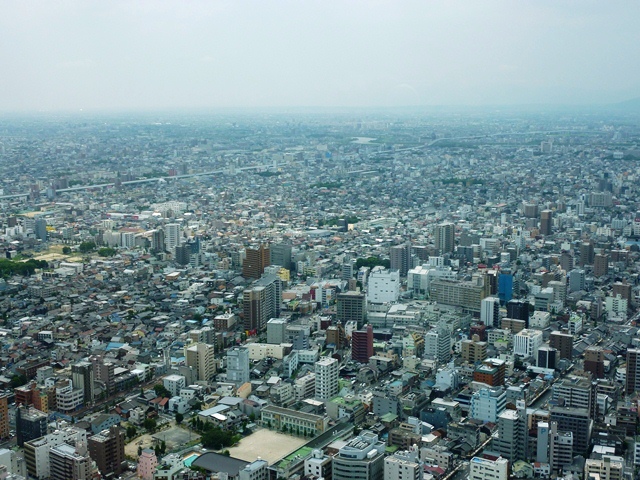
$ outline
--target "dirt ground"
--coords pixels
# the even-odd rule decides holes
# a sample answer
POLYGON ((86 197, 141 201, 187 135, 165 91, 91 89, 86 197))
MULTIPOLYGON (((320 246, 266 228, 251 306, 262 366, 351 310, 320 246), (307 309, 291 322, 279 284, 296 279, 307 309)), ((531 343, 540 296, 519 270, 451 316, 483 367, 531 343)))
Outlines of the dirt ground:
POLYGON ((161 441, 165 441, 167 448, 167 453, 175 449, 179 449, 191 441, 199 439, 199 435, 177 426, 173 426, 167 429, 161 430, 153 435, 145 434, 135 439, 131 442, 125 445, 125 455, 137 459, 139 446, 143 449, 148 448, 152 448, 161 441))
POLYGON ((284 434, 264 429, 259 429, 254 433, 242 439, 237 446, 229 448, 230 456, 250 462, 255 460, 259 457, 267 461, 271 464, 305 444, 309 440, 302 438, 284 434))
POLYGON ((151 449, 154 445, 152 436, 148 434, 144 434, 131 442, 125 445, 125 456, 130 457, 137 459, 138 457, 138 449, 139 445, 143 449, 151 447, 151 449))

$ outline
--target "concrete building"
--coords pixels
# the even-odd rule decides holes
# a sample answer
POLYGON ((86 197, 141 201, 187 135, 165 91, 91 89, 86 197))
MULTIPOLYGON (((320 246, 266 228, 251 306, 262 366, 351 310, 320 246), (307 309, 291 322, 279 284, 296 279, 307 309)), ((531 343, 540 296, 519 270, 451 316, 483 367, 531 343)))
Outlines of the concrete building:
POLYGON ((558 429, 557 422, 550 422, 549 437, 549 460, 551 471, 554 473, 558 473, 562 472, 563 467, 572 463, 573 459, 574 445, 573 433, 569 431, 559 431, 558 429))
POLYGON ((558 331, 552 331, 549 337, 549 346, 558 350, 560 359, 566 359, 571 360, 573 355, 573 336, 569 334, 558 331))
POLYGON ((499 312, 500 308, 500 301, 498 297, 485 297, 487 298, 482 299, 481 303, 480 320, 483 324, 489 327, 500 328, 500 316, 499 312))
POLYGON ((452 223, 443 223, 435 226, 434 237, 434 242, 436 250, 438 251, 440 255, 453 252, 455 245, 455 225, 452 223))
POLYGON ((16 409, 16 433, 18 446, 22 447, 24 443, 41 437, 47 434, 47 415, 44 413, 32 407, 18 406, 16 409))
POLYGON ((329 421, 329 417, 301 412, 296 410, 270 405, 261 409, 261 423, 269 428, 277 430, 290 432, 295 435, 307 436, 314 437, 322 433, 327 429, 329 421))
POLYGON ((105 478, 116 478, 126 469, 124 449, 125 443, 125 431, 117 425, 110 428, 88 438, 88 447, 90 455, 95 461, 101 474, 105 478))
POLYGON ((187 366, 192 368, 196 376, 196 380, 201 381, 209 381, 216 372, 215 361, 215 346, 203 343, 196 343, 198 344, 186 346, 184 351, 185 353, 185 362, 187 366))
POLYGON ((227 381, 234 383, 239 386, 250 381, 250 369, 249 350, 245 347, 235 347, 227 351, 225 363, 226 363, 226 375, 227 381))
POLYGON ((285 342, 285 331, 287 324, 286 319, 277 318, 273 318, 267 321, 267 343, 272 344, 280 344, 285 342))
POLYGON ((378 266, 373 268, 369 276, 366 298, 368 302, 375 303, 393 303, 398 301, 400 294, 400 274, 399 270, 387 270, 382 267, 378 266))
POLYGON ((384 480, 390 479, 415 480, 419 480, 422 478, 421 473, 421 467, 420 463, 410 458, 410 456, 400 453, 385 457, 384 461, 384 480))
POLYGON ((357 322, 358 327, 362 326, 364 321, 366 310, 366 304, 365 295, 355 290, 337 294, 337 305, 336 316, 338 320, 345 324, 346 322, 353 321, 357 322))
POLYGON ((520 412, 513 410, 505 410, 498 416, 498 438, 494 438, 493 445, 493 449, 503 457, 512 462, 525 458, 527 435, 526 423, 520 412))
POLYGON ((631 348, 627 349, 626 362, 626 373, 625 392, 627 395, 631 395, 636 391, 640 391, 640 349, 634 349, 631 348))
POLYGON ((338 380, 339 376, 339 364, 337 360, 329 357, 324 357, 315 363, 315 397, 317 400, 325 402, 330 400, 338 394, 339 388, 338 380))
POLYGON ((562 379, 553 384, 552 389, 552 399, 556 404, 568 407, 586 409, 589 414, 596 416, 596 383, 592 382, 587 377, 571 376, 562 379))
POLYGON ((565 432, 571 432, 573 436, 573 451, 574 455, 583 455, 589 447, 592 433, 593 421, 586 409, 566 407, 552 406, 550 410, 550 422, 557 422, 558 431, 565 432))
POLYGON ((425 358, 436 360, 440 365, 444 365, 448 363, 451 357, 451 333, 448 327, 443 323, 439 323, 436 327, 429 331, 425 336, 425 358))
POLYGON ((474 393, 471 398, 469 414, 471 418, 485 422, 495 423, 500 415, 506 408, 506 391, 501 388, 491 389, 483 388, 474 393))
POLYGON ((494 460, 486 458, 473 457, 469 463, 469 480, 507 480, 509 473, 509 462, 507 459, 500 457, 494 460))
POLYGON ((66 444, 61 444, 51 448, 49 453, 50 461, 50 473, 52 479, 79 480, 84 480, 94 478, 93 473, 93 464, 92 459, 87 453, 86 445, 76 445, 76 447, 66 444))
POLYGON ((369 431, 365 430, 358 436, 339 449, 338 453, 333 458, 333 480, 383 480, 384 476, 384 458, 385 444, 379 440, 377 435, 369 431))
POLYGON ((242 276, 247 279, 257 279, 261 277, 264 272, 264 269, 271 264, 270 257, 270 249, 264 245, 260 245, 256 248, 247 248, 245 251, 246 256, 242 266, 242 276))
POLYGON ((587 459, 585 463, 585 479, 590 480, 594 479, 601 480, 624 480, 625 461, 623 457, 610 455, 603 455, 601 459, 587 459))
POLYGON ((373 356, 373 327, 370 325, 365 325, 362 330, 353 331, 351 339, 351 346, 352 348, 351 357, 354 361, 365 364, 369 362, 370 357, 373 356))
POLYGON ((479 341, 479 337, 474 334, 474 338, 470 340, 463 340, 461 343, 461 355, 464 361, 471 363, 477 363, 483 361, 487 356, 487 342, 479 341))
POLYGON ((513 354, 525 358, 536 358, 538 350, 542 346, 543 340, 543 335, 542 331, 530 329, 524 329, 513 336, 513 354))
POLYGON ((282 300, 282 282, 277 275, 267 274, 256 281, 248 288, 243 291, 243 306, 244 326, 245 330, 254 331, 262 331, 267 327, 267 323, 270 319, 279 317, 282 300))

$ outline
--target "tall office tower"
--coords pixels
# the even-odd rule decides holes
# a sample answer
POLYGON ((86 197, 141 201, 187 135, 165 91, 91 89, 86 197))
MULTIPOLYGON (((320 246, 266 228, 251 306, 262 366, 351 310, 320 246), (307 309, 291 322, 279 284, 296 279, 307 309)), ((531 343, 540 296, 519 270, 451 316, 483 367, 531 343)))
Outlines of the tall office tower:
POLYGON ((452 223, 442 223, 435 227, 434 237, 435 247, 441 255, 446 253, 450 253, 454 251, 455 239, 455 225, 452 223))
POLYGON ((527 218, 537 218, 538 216, 538 205, 533 203, 529 203, 525 202, 524 204, 523 202, 523 215, 527 218))
POLYGON ((399 454, 395 454, 386 457, 384 461, 384 479, 420 480, 422 477, 421 466, 417 459, 408 458, 407 456, 399 454))
POLYGON ((540 234, 543 235, 548 236, 552 234, 552 210, 542 210, 540 218, 540 234))
POLYGON ((536 454, 536 462, 545 463, 549 463, 549 440, 550 432, 549 423, 540 421, 537 425, 537 431, 536 454))
POLYGON ((264 272, 265 268, 271 264, 270 257, 270 252, 269 248, 262 244, 255 248, 247 248, 245 251, 246 256, 243 263, 242 270, 242 276, 247 279, 257 279, 261 277, 264 272))
POLYGON ((235 347, 227 351, 226 357, 227 377, 227 381, 235 383, 237 385, 241 385, 250 381, 250 369, 249 350, 245 347, 235 347))
POLYGON ((469 463, 469 473, 468 480, 507 480, 509 477, 509 462, 506 458, 499 457, 496 459, 477 457, 473 457, 469 463))
POLYGON ((194 345, 192 344, 185 347, 185 362, 187 366, 192 368, 198 381, 209 381, 216 372, 215 361, 215 346, 202 343, 198 343, 194 345))
POLYGON ((338 381, 339 375, 339 364, 336 359, 328 357, 323 357, 315 363, 315 398, 320 401, 326 402, 338 395, 339 389, 339 385, 338 381))
POLYGON ((393 303, 398 301, 400 294, 400 272, 397 270, 387 270, 380 266, 376 266, 371 272, 368 283, 367 292, 367 301, 371 303, 393 303))
POLYGON ((8 409, 8 395, 4 394, 0 394, 0 439, 5 439, 10 437, 10 431, 8 409))
POLYGON ((184 266, 189 265, 191 258, 191 247, 187 244, 184 244, 175 246, 175 260, 178 265, 184 266))
POLYGON ((571 360, 573 355, 573 337, 571 334, 565 333, 558 331, 552 331, 549 337, 549 346, 558 350, 560 359, 566 359, 571 360))
POLYGON ((390 249, 390 270, 398 270, 401 277, 406 277, 409 269, 411 268, 410 263, 410 257, 411 247, 410 243, 400 245, 392 246, 390 249))
POLYGON ((373 327, 370 325, 365 325, 362 330, 357 330, 352 333, 351 341, 352 351, 351 356, 354 361, 365 364, 369 363, 369 359, 373 354, 373 327))
POLYGON ((569 272, 569 292, 575 292, 585 290, 585 281, 586 277, 584 269, 574 269, 569 272))
POLYGON ((384 474, 385 444, 381 442, 376 434, 366 430, 361 432, 359 436, 350 440, 347 444, 341 447, 338 452, 333 458, 332 473, 333 480, 383 480, 384 474))
POLYGON ((292 264, 292 245, 287 243, 279 243, 277 244, 272 244, 270 247, 270 264, 274 265, 278 265, 288 270, 291 270, 292 264))
POLYGON ((490 327, 499 328, 500 326, 500 317, 499 313, 500 307, 500 302, 499 298, 495 297, 487 297, 481 300, 481 304, 480 321, 485 325, 490 327))
POLYGON ((605 355, 604 351, 602 347, 596 346, 587 347, 584 353, 584 368, 585 372, 590 372, 594 377, 599 379, 604 378, 605 374, 604 367, 605 355))
POLYGON ((365 295, 362 293, 354 291, 350 291, 337 294, 337 301, 336 316, 338 320, 345 324, 350 321, 356 321, 359 328, 363 325, 366 312, 366 304, 365 295))
POLYGON ((182 234, 180 225, 176 223, 171 223, 164 226, 164 239, 166 250, 170 252, 174 251, 175 247, 181 244, 181 240, 182 234))
POLYGON ((579 266, 583 267, 586 265, 592 265, 594 260, 594 245, 590 242, 581 242, 579 249, 579 256, 580 254, 579 262, 579 266))
POLYGON ((267 327, 267 323, 270 319, 279 317, 282 300, 282 281, 277 275, 265 275, 253 283, 250 288, 245 289, 243 293, 243 306, 244 326, 245 330, 254 331, 262 331, 267 327))
POLYGON ((47 415, 44 413, 31 407, 19 406, 16 409, 16 433, 18 446, 23 447, 25 442, 42 437, 47 434, 47 415))
POLYGON ((527 435, 526 424, 521 417, 521 414, 515 410, 504 410, 498 417, 498 430, 499 434, 498 438, 494 438, 493 445, 493 449, 503 457, 513 463, 519 460, 525 460, 525 444, 528 440, 527 435))
POLYGON ((538 349, 537 360, 537 366, 543 368, 551 369, 555 369, 557 365, 558 357, 558 351, 554 348, 543 346, 538 349))
POLYGON ((356 272, 356 260, 352 259, 348 259, 343 262, 342 266, 341 279, 347 281, 353 279, 356 272))
POLYGON ((97 463, 98 469, 104 478, 117 478, 126 468, 124 449, 125 443, 125 430, 116 425, 110 427, 110 428, 88 438, 88 446, 91 458, 97 463))
POLYGON ((525 301, 517 300, 512 300, 507 303, 507 318, 522 320, 525 322, 525 328, 529 328, 529 320, 530 306, 529 302, 525 301))
POLYGON ((35 220, 34 231, 36 238, 42 241, 47 241, 47 221, 43 218, 38 218, 35 220))
POLYGON ((50 478, 54 479, 77 480, 85 480, 96 477, 93 475, 98 473, 93 471, 93 466, 92 459, 87 452, 86 445, 82 444, 74 446, 64 443, 53 447, 49 451, 50 478))
POLYGON ((584 455, 586 451, 589 447, 593 424, 593 421, 589 414, 588 410, 584 408, 579 408, 552 406, 550 410, 550 421, 557 422, 559 431, 570 432, 573 434, 573 451, 574 455, 584 455))
POLYGON ((608 255, 602 254, 598 254, 594 256, 594 268, 593 272, 595 277, 600 277, 604 276, 608 274, 608 263, 609 259, 608 255))
POLYGON ((626 362, 627 360, 625 394, 630 395, 637 391, 640 391, 640 349, 627 349, 626 362))
POLYGON ((85 406, 90 405, 93 400, 94 392, 94 378, 93 365, 89 362, 83 361, 72 365, 72 380, 74 387, 83 389, 83 402, 85 406))
POLYGON ((549 424, 549 460, 551 472, 556 474, 561 472, 564 466, 572 464, 573 459, 574 446, 573 443, 573 433, 569 431, 559 431, 557 422, 551 421, 549 424))
POLYGON ((425 357, 436 360, 440 365, 444 365, 448 363, 451 357, 451 333, 448 327, 444 323, 439 323, 436 327, 429 331, 425 336, 425 357))
POLYGON ((589 414, 595 417, 597 406, 596 402, 597 398, 596 389, 596 383, 592 382, 587 377, 572 376, 563 378, 563 379, 552 385, 552 399, 556 405, 561 405, 568 407, 586 409, 589 414))

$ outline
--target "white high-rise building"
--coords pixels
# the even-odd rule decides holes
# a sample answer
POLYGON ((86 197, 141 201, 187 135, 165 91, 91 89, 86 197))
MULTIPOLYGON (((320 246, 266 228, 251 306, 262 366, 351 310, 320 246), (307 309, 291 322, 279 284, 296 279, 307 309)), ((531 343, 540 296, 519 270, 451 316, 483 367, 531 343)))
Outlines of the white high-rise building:
POLYGON ((227 380, 238 385, 242 385, 250 380, 250 367, 249 350, 245 347, 236 347, 227 351, 226 361, 227 371, 227 380))
POLYGON ((483 388, 473 394, 471 400, 469 414, 471 418, 485 422, 490 422, 495 423, 499 415, 506 409, 506 392, 503 388, 493 389, 483 388))
POLYGON ((486 458, 473 457, 470 462, 469 480, 507 480, 508 478, 509 463, 507 459, 500 457, 495 460, 485 459, 486 458))
POLYGON ((481 302, 481 306, 480 319, 483 324, 489 327, 494 327, 499 328, 500 317, 499 312, 500 306, 500 302, 498 297, 485 297, 481 302))
POLYGON ((373 303, 393 303, 398 301, 400 293, 400 272, 397 270, 387 270, 379 266, 374 268, 369 276, 367 291, 367 301, 373 303))
POLYGON ((524 329, 513 336, 513 348, 514 355, 525 357, 532 357, 536 358, 538 349, 540 348, 543 342, 543 335, 542 331, 530 329, 524 329))
POLYGON ((339 364, 336 359, 328 357, 324 357, 315 363, 315 398, 320 401, 327 401, 337 396, 339 389, 339 385, 338 381, 339 377, 339 364))
POLYGON ((171 252, 175 249, 175 247, 181 244, 181 229, 179 224, 175 223, 171 223, 164 226, 165 234, 165 245, 167 250, 171 252))
POLYGON ((407 456, 400 454, 387 456, 384 461, 384 479, 387 480, 397 479, 408 480, 420 480, 421 476, 421 467, 419 462, 413 460, 407 456))
POLYGON ((425 336, 425 357, 431 359, 437 360, 439 364, 443 365, 448 363, 451 357, 451 333, 445 325, 439 324, 436 328, 429 331, 425 336))

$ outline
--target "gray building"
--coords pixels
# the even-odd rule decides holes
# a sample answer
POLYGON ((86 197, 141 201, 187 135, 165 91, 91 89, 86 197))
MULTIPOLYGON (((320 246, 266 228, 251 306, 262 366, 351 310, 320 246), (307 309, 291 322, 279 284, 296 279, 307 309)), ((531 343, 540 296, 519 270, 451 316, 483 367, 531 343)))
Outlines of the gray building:
POLYGON ((350 441, 339 450, 338 454, 334 456, 332 468, 333 474, 333 480, 383 480, 384 474, 384 460, 385 444, 379 440, 378 436, 372 432, 365 430, 360 433, 360 435, 350 441))

